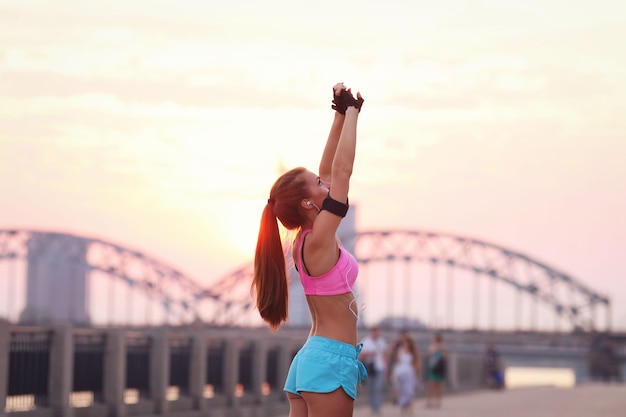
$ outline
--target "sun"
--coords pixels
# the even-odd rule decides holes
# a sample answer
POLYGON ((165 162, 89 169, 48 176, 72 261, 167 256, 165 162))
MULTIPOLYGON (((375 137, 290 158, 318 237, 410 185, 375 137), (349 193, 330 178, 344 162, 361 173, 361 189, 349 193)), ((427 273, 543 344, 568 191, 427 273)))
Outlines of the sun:
MULTIPOLYGON (((240 203, 229 205, 227 209, 221 215, 219 227, 224 247, 222 248, 223 252, 227 252, 229 257, 237 258, 244 262, 252 261, 254 258, 263 207, 257 202, 240 202, 240 203)), ((278 222, 281 241, 285 249, 288 250, 289 246, 286 242, 291 242, 295 232, 285 229, 280 222, 278 222)))
POLYGON ((240 201, 234 204, 229 204, 227 209, 222 214, 220 228, 223 228, 224 244, 227 245, 226 249, 233 251, 235 256, 251 260, 253 259, 256 246, 261 217, 262 209, 257 202, 250 202, 240 201))

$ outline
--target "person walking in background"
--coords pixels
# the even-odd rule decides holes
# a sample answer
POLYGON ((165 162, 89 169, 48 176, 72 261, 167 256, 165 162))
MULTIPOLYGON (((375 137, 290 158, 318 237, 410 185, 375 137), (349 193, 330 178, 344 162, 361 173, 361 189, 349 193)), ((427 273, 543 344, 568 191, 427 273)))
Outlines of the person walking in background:
POLYGON ((410 413, 412 409, 412 405, 419 383, 420 367, 420 356, 415 341, 410 337, 406 331, 402 331, 400 337, 392 350, 391 361, 392 366, 391 379, 396 403, 400 408, 402 414, 410 413))
POLYGON ((447 362, 447 352, 442 340, 440 333, 434 333, 431 344, 428 350, 428 376, 427 397, 426 408, 437 408, 441 407, 443 392, 443 382, 445 377, 447 362))
POLYGON ((501 357, 493 344, 489 343, 486 348, 483 359, 485 368, 485 372, 488 386, 495 389, 500 389, 504 388, 504 374, 503 374, 501 357))
POLYGON ((353 290, 358 272, 357 260, 341 245, 337 237, 337 230, 348 209, 348 193, 355 157, 358 117, 364 100, 359 92, 356 97, 340 82, 333 87, 333 100, 334 118, 322 155, 318 175, 302 167, 294 168, 280 176, 273 185, 262 214, 254 261, 253 290, 256 297, 256 306, 263 319, 274 332, 287 320, 288 304, 288 284, 287 267, 280 235, 278 221, 287 229, 296 232, 290 252, 302 284, 311 316, 312 326, 306 342, 293 359, 284 386, 290 407, 290 417, 352 417, 358 384, 367 376, 365 368, 358 359, 361 345, 357 345, 357 325, 359 309, 353 290))
POLYGON ((375 414, 379 413, 383 403, 385 386, 388 369, 387 362, 388 342, 380 335, 380 329, 377 325, 370 329, 370 334, 362 340, 362 349, 360 358, 367 368, 368 375, 367 382, 369 401, 371 411, 375 414))

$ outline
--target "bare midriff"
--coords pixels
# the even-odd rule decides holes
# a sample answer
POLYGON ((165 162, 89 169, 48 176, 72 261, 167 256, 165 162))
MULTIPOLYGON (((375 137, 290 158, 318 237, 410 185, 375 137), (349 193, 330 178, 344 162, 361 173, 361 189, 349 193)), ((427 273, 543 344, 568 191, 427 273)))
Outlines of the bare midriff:
POLYGON ((312 320, 312 325, 310 333, 311 336, 320 336, 328 338, 353 345, 357 344, 357 318, 358 308, 354 294, 352 292, 344 294, 329 296, 306 296, 312 320))

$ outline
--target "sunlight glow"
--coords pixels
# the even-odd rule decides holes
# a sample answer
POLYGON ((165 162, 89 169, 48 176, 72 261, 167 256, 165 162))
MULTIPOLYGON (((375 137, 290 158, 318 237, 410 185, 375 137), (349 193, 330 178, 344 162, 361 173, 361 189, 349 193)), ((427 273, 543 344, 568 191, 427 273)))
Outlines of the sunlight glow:
POLYGON ((220 228, 222 232, 222 239, 223 243, 239 254, 244 255, 251 260, 253 259, 258 235, 263 204, 256 202, 248 202, 242 201, 226 210, 222 210, 222 216, 220 222, 220 228))
POLYGON ((563 388, 568 388, 574 386, 576 382, 575 374, 572 368, 551 368, 529 367, 508 367, 505 371, 505 379, 507 388, 517 388, 531 386, 544 386, 548 385, 563 388))

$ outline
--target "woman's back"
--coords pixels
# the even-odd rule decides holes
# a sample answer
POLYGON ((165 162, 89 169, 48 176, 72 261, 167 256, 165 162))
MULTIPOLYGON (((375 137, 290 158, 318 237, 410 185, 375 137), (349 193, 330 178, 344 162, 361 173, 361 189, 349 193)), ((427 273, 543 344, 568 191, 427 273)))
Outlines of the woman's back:
POLYGON ((356 305, 354 293, 346 293, 346 294, 331 296, 307 296, 306 298, 311 314, 312 322, 311 335, 323 336, 354 345, 357 343, 357 318, 350 307, 356 305))

